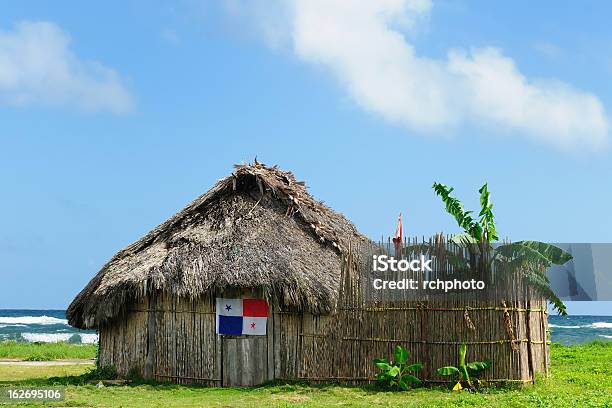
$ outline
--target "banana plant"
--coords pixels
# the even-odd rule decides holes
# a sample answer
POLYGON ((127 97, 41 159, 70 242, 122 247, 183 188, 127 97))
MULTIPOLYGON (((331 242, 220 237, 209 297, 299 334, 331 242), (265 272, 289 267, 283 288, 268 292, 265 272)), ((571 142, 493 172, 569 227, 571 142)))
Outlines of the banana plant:
POLYGON ((468 265, 473 268, 478 268, 485 273, 492 270, 493 265, 498 270, 517 270, 521 272, 527 284, 550 301, 560 315, 567 315, 566 306, 550 287, 550 281, 544 272, 553 264, 562 265, 573 258, 570 254, 553 245, 537 241, 520 241, 513 243, 501 244, 494 247, 490 244, 499 239, 495 225, 490 194, 486 183, 479 189, 481 209, 476 220, 472 215, 474 212, 466 210, 461 202, 451 195, 454 188, 435 182, 433 188, 437 195, 441 197, 447 212, 454 217, 458 224, 465 232, 452 236, 450 241, 468 249, 470 259, 468 265))
POLYGON ((467 345, 464 343, 460 345, 458 367, 452 366, 446 366, 437 369, 437 373, 444 376, 449 376, 453 375, 457 377, 457 382, 452 389, 454 391, 459 391, 464 387, 462 383, 467 385, 471 389, 475 388, 472 380, 478 372, 490 367, 492 362, 489 360, 466 363, 467 345))
POLYGON ((382 358, 372 360, 381 371, 376 375, 376 379, 379 383, 384 384, 392 388, 398 388, 405 391, 413 386, 421 384, 421 380, 411 373, 420 369, 424 366, 420 363, 408 364, 409 352, 401 346, 397 345, 394 351, 395 362, 382 358))

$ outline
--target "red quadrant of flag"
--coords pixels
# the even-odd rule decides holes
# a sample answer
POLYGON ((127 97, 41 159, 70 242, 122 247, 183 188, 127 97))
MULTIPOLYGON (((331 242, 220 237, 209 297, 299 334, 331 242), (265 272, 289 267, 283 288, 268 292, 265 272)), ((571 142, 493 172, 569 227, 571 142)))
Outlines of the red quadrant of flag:
POLYGON ((266 301, 262 299, 243 299, 243 316, 247 317, 268 317, 268 305, 266 301))

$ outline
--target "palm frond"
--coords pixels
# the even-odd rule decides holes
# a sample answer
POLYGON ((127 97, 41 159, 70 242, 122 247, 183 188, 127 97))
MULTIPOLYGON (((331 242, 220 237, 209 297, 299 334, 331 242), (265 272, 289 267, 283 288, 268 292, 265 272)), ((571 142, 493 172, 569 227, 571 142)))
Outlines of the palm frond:
POLYGON ((544 254, 530 247, 521 245, 521 242, 506 244, 496 247, 495 251, 496 255, 500 255, 513 267, 517 267, 529 262, 532 263, 538 263, 548 268, 552 263, 544 254))
POLYGON ((471 216, 472 211, 466 211, 461 202, 450 195, 453 190, 453 188, 440 183, 434 182, 433 188, 437 195, 441 197, 446 209, 446 211, 454 217, 460 227, 462 228, 474 238, 478 241, 480 241, 482 237, 482 228, 471 216))
POLYGON ((553 264, 562 265, 569 261, 573 258, 572 255, 566 252, 560 248, 554 245, 538 241, 519 241, 515 243, 525 248, 529 248, 540 253, 553 264))
POLYGON ((547 277, 542 273, 534 269, 528 271, 524 276, 526 280, 531 287, 549 300, 552 304, 554 309, 556 309, 559 315, 567 316, 566 306, 550 287, 550 283, 547 277))
POLYGON ((553 264, 561 265, 572 259, 572 255, 553 245, 537 241, 517 241, 519 242, 501 245, 496 248, 496 254, 501 255, 508 259, 522 259, 530 262, 539 263, 548 268, 553 264))
POLYGON ((496 231, 493 212, 492 211, 493 205, 490 199, 490 194, 487 183, 486 183, 479 189, 480 197, 481 210, 479 214, 480 218, 480 224, 486 237, 488 241, 497 241, 499 238, 496 231))
POLYGON ((465 233, 459 233, 461 234, 456 234, 451 236, 449 240, 451 242, 459 246, 466 246, 476 244, 479 242, 470 235, 471 234, 465 233))

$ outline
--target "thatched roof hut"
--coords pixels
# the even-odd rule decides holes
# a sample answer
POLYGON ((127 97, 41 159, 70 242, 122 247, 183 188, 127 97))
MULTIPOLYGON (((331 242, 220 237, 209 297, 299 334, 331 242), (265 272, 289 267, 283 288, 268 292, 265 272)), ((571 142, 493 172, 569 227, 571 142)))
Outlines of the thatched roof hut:
POLYGON ((204 294, 222 291, 227 288, 260 288, 268 299, 280 305, 319 314, 332 313, 337 302, 341 260, 351 242, 363 242, 367 241, 346 218, 315 199, 309 194, 303 182, 297 181, 293 174, 255 161, 253 165, 236 165, 234 173, 222 179, 210 190, 196 199, 177 214, 154 229, 142 238, 119 252, 109 261, 77 296, 68 308, 67 317, 72 326, 85 329, 95 329, 121 314, 127 304, 144 298, 154 291, 163 291, 179 297, 195 299, 204 294))
MULTIPOLYGON (((235 171, 166 222, 115 255, 76 297, 66 312, 71 326, 99 330, 99 365, 113 365, 122 377, 134 372, 147 378, 218 386, 253 385, 271 380, 336 381, 355 384, 372 381, 376 370, 371 359, 392 355, 395 345, 406 345, 414 359, 425 364, 419 376, 430 383, 449 381, 437 375, 436 368, 456 363, 458 345, 469 344, 468 359, 493 358, 494 366, 485 374, 488 381, 532 382, 537 372, 548 372, 547 306, 542 296, 522 296, 523 287, 514 281, 497 289, 498 298, 456 297, 450 300, 403 298, 405 292, 390 302, 381 302, 371 284, 371 255, 385 249, 362 236, 347 219, 311 197, 303 183, 296 180, 292 173, 257 163, 236 166, 235 171), (218 334, 216 298, 243 302, 267 300, 264 335, 218 334)), ((445 249, 441 240, 427 243, 437 253, 445 249)), ((440 257, 435 270, 446 270, 451 267, 440 257)))

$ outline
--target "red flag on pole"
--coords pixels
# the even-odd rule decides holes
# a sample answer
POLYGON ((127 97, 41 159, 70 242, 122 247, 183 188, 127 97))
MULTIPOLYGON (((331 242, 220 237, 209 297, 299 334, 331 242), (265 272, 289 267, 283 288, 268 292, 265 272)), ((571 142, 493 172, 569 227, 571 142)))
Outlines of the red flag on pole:
POLYGON ((393 237, 393 241, 395 246, 396 252, 396 256, 399 255, 399 251, 401 247, 403 238, 403 236, 402 213, 401 215, 401 212, 398 218, 398 224, 397 224, 395 236, 393 237))

